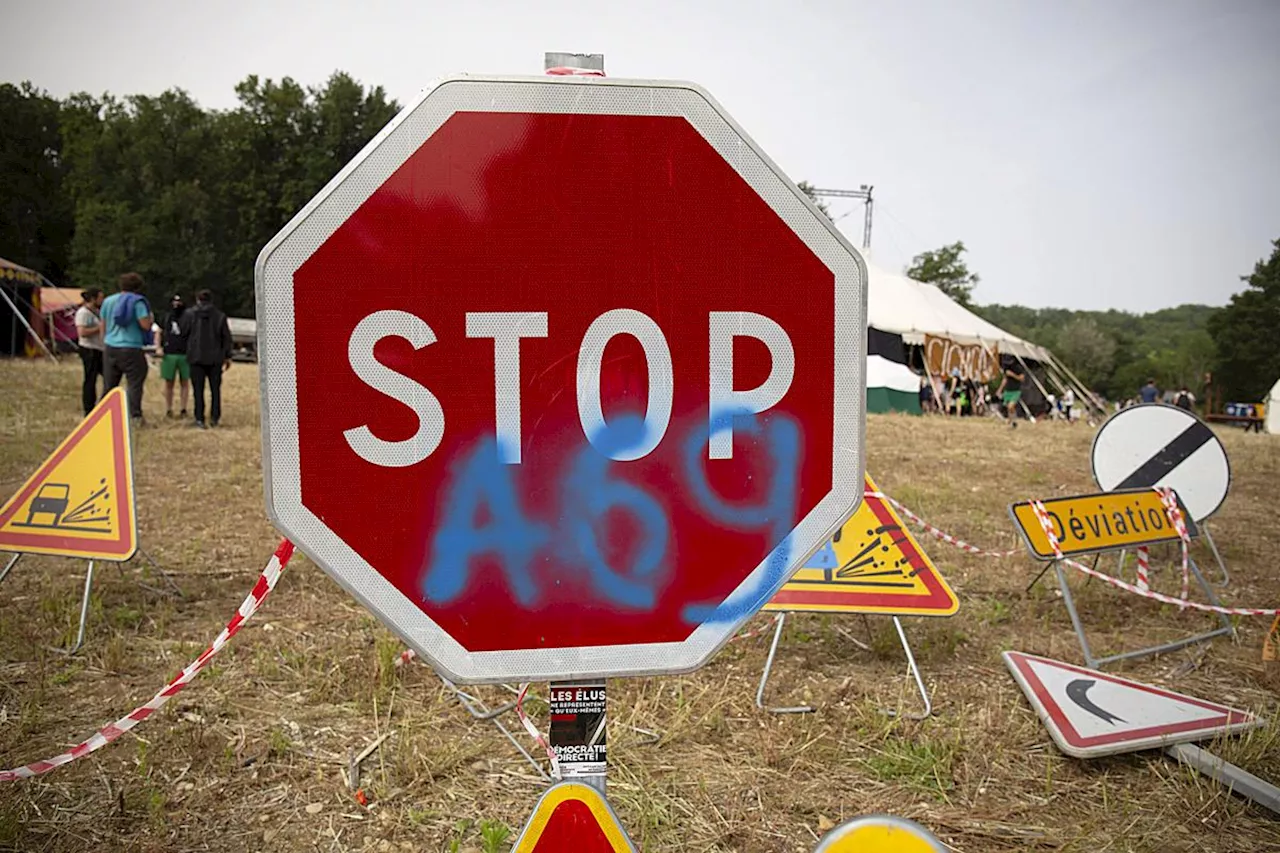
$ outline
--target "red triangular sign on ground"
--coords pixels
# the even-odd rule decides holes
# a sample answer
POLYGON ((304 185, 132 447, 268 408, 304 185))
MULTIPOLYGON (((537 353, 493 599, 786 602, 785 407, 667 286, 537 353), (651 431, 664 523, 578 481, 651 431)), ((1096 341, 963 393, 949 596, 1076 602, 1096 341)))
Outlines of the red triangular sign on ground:
POLYGON ((1070 756, 1086 758, 1159 747, 1242 731, 1261 725, 1262 721, 1248 712, 1047 658, 1012 651, 1002 653, 1006 664, 1060 749, 1070 756))
POLYGON ((592 787, 576 782, 563 782, 550 787, 539 801, 511 853, 635 853, 635 849, 604 797, 592 787))

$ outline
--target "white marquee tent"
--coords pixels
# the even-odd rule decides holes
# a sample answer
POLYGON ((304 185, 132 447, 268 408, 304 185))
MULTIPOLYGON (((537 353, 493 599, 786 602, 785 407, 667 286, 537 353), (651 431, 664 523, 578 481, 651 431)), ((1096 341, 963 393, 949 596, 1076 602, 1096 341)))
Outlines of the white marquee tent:
POLYGON ((921 376, 907 366, 906 347, 924 345, 927 337, 944 338, 962 345, 994 346, 998 352, 1041 365, 1051 386, 1072 387, 1077 395, 1087 401, 1087 391, 1049 351, 1002 329, 968 310, 944 294, 937 286, 919 282, 876 266, 864 251, 869 276, 868 323, 870 329, 867 372, 868 411, 904 410, 919 411, 918 397, 921 376))

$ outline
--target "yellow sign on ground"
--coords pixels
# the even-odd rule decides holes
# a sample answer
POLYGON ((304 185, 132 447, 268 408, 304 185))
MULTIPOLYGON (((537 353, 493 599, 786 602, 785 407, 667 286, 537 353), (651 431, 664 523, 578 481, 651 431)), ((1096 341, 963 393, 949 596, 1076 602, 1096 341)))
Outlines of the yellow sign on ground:
POLYGON ((136 552, 137 542, 128 419, 123 388, 110 390, 92 411, 0 510, 0 550, 112 561, 126 561, 136 552))
POLYGON ((576 782, 559 782, 543 793, 511 853, 566 853, 571 850, 580 853, 635 853, 635 849, 608 802, 595 788, 576 782))
POLYGON ((944 853, 945 848, 931 833, 912 821, 887 815, 874 815, 855 819, 835 828, 824 837, 814 853, 944 853))
MULTIPOLYGON (((1169 516, 1159 492, 1148 488, 1052 499, 1042 501, 1063 556, 1081 555, 1179 540, 1180 536, 1169 516)), ((1010 505, 1010 514, 1032 555, 1041 560, 1055 560, 1056 555, 1030 501, 1010 505)), ((1195 537, 1198 533, 1195 523, 1179 498, 1178 505, 1189 536, 1195 537)))
POLYGON ((819 552, 805 564, 763 609, 767 611, 801 611, 933 616, 951 616, 958 610, 958 601, 954 593, 887 501, 877 496, 878 490, 871 478, 866 476, 864 500, 856 513, 819 552))

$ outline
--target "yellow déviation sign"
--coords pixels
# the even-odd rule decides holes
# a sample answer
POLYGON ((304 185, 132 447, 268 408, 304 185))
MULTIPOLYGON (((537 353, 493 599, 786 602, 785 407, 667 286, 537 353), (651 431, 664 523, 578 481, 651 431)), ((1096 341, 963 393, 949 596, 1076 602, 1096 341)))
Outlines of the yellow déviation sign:
MULTIPOLYGON (((1131 548, 1180 540, 1180 535, 1163 503, 1160 493, 1153 489, 1135 489, 1046 500, 1042 501, 1062 554, 1068 556, 1131 548)), ((1030 501, 1011 504, 1009 513, 1034 558, 1044 560, 1056 559, 1056 555, 1030 501)), ((1195 538, 1199 530, 1179 498, 1178 505, 1189 536, 1195 538)))
POLYGON ((0 550, 63 556, 93 560, 126 561, 136 552, 137 542, 129 431, 124 389, 118 388, 108 391, 103 398, 7 503, 0 507, 0 550))

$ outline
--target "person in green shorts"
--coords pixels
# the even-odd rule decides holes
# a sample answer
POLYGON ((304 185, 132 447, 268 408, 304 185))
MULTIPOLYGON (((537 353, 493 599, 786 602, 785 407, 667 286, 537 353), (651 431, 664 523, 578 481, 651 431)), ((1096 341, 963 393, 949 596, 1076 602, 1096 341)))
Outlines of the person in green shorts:
POLYGON ((1006 409, 1008 419, 1012 425, 1016 425, 1017 408, 1022 394, 1022 386, 1025 375, 1016 364, 1011 363, 1006 367, 1004 381, 1002 385, 1003 389, 1002 401, 1006 409))
POLYGON ((180 383, 180 417, 185 418, 190 387, 190 368, 187 358, 187 344, 190 333, 190 319, 187 315, 182 297, 178 294, 174 294, 171 301, 171 308, 160 331, 160 345, 162 349, 161 376, 164 382, 164 394, 166 405, 166 418, 173 418, 173 401, 175 380, 180 383))

